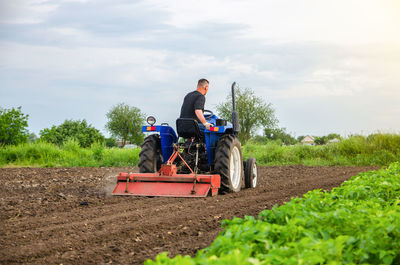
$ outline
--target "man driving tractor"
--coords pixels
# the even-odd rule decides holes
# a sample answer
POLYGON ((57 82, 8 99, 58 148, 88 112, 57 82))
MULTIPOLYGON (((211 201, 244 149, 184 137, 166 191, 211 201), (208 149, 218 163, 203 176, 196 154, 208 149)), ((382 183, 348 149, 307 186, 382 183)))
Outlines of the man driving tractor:
POLYGON ((209 81, 206 79, 199 79, 196 90, 189 93, 185 96, 181 109, 180 118, 190 118, 194 119, 208 129, 213 126, 211 123, 207 122, 204 116, 205 95, 207 94, 209 87, 209 81))
POLYGON ((150 132, 142 144, 138 162, 139 173, 128 173, 122 172, 118 175, 117 185, 112 193, 115 195, 157 196, 180 197, 204 197, 208 195, 214 196, 220 193, 237 192, 244 188, 255 188, 257 184, 257 168, 255 158, 249 158, 244 162, 241 151, 242 147, 238 137, 239 129, 238 116, 235 107, 235 99, 234 92, 236 82, 232 83, 232 123, 220 118, 208 110, 204 110, 205 99, 209 86, 209 81, 205 79, 199 79, 196 91, 189 92, 185 97, 182 105, 180 117, 176 121, 176 130, 167 124, 156 125, 154 116, 147 117, 148 125, 142 126, 142 132, 150 132))

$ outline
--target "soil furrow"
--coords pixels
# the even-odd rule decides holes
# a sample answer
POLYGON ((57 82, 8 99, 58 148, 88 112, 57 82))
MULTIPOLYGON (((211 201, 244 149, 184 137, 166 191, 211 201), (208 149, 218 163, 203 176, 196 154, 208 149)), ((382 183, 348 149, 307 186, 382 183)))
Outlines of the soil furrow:
POLYGON ((340 185, 343 181, 360 172, 375 169, 371 167, 320 167, 288 166, 284 167, 259 167, 260 185, 255 189, 243 190, 239 193, 203 198, 153 198, 126 196, 119 197, 109 196, 115 184, 115 176, 120 171, 132 171, 132 168, 4 168, 0 169, 0 176, 2 183, 0 190, 0 224, 0 264, 28 263, 33 264, 97 264, 102 263, 139 264, 163 251, 167 251, 172 255, 182 254, 194 255, 196 251, 209 245, 221 230, 221 220, 248 215, 256 215, 264 209, 269 209, 276 204, 281 204, 295 196, 299 197, 308 191, 314 189, 330 189, 340 185))

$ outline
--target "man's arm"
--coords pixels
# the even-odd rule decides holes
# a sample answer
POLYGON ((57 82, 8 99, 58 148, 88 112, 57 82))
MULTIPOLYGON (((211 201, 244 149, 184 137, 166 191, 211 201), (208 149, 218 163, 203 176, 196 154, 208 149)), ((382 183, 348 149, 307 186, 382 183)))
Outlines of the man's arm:
POLYGON ((195 113, 200 122, 203 124, 207 122, 204 117, 203 112, 201 109, 197 109, 196 108, 195 113))
POLYGON ((213 126, 211 123, 207 122, 205 118, 204 119, 203 111, 201 109, 197 109, 196 108, 195 113, 197 117, 204 126, 209 130, 210 127, 213 126))

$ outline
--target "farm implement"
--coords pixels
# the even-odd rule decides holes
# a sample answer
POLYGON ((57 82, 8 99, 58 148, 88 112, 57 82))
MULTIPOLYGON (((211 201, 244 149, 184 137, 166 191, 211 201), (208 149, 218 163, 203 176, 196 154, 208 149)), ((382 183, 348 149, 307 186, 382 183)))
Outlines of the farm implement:
POLYGON ((250 157, 247 161, 243 161, 240 142, 238 138, 239 128, 238 116, 235 107, 235 98, 234 93, 235 83, 232 83, 232 123, 219 118, 209 110, 204 110, 204 118, 214 126, 206 129, 203 125, 199 125, 194 119, 180 118, 176 120, 177 135, 172 127, 167 124, 155 125, 156 121, 151 115, 147 119, 148 126, 142 126, 142 132, 153 133, 146 137, 141 146, 141 151, 139 155, 139 173, 120 173, 117 178, 117 184, 112 194, 117 195, 182 197, 205 197, 209 195, 213 196, 219 193, 238 192, 243 188, 255 188, 257 184, 257 167, 255 159, 250 157))

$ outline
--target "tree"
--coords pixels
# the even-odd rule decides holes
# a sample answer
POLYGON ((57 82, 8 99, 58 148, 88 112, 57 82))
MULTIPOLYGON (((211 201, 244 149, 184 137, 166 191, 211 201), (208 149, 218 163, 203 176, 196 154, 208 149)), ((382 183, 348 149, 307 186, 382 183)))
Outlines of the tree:
POLYGON ((29 116, 22 113, 21 107, 8 109, 4 109, 0 107, 0 145, 14 145, 27 142, 29 133, 27 129, 28 125, 27 121, 29 116))
POLYGON ((29 133, 28 137, 28 141, 32 143, 33 142, 35 142, 38 138, 35 133, 31 132, 33 133, 29 133))
POLYGON ((40 139, 48 142, 56 144, 61 146, 66 140, 70 139, 74 139, 79 142, 80 146, 85 148, 90 147, 93 143, 98 142, 103 143, 105 138, 100 132, 99 130, 88 124, 85 119, 81 121, 79 120, 65 120, 63 124, 56 126, 53 125, 50 129, 46 128, 40 131, 40 139))
POLYGON ((286 132, 286 128, 265 128, 264 130, 264 134, 267 139, 272 140, 276 140, 280 139, 286 145, 292 145, 297 143, 296 139, 288 133, 286 132))
POLYGON ((268 140, 265 136, 258 135, 256 135, 252 137, 251 140, 253 143, 260 144, 265 144, 269 141, 268 140))
POLYGON ((144 139, 144 135, 141 131, 142 126, 145 120, 145 114, 141 113, 140 109, 133 106, 129 106, 124 103, 120 103, 112 107, 110 111, 106 115, 108 121, 106 125, 106 128, 113 136, 122 140, 123 147, 127 141, 138 145, 142 143, 144 139))
POLYGON ((336 139, 341 140, 342 138, 340 134, 335 133, 331 133, 326 136, 328 141, 334 139, 336 139))
POLYGON ((327 143, 327 137, 325 136, 313 136, 315 140, 315 144, 318 145, 323 145, 327 143))
POLYGON ((297 138, 297 142, 299 143, 306 137, 304 136, 298 136, 297 138))
MULTIPOLYGON (((242 90, 241 88, 237 87, 235 91, 236 107, 236 111, 238 112, 240 129, 239 136, 240 141, 244 144, 255 134, 257 129, 261 127, 270 128, 274 127, 278 121, 272 108, 271 104, 265 103, 263 99, 255 95, 253 91, 249 88, 242 90)), ((232 120, 232 98, 230 94, 225 101, 217 106, 217 112, 222 119, 228 120, 232 120)))
POLYGON ((113 148, 111 147, 115 147, 119 146, 117 144, 117 139, 113 137, 109 137, 111 138, 107 138, 106 137, 105 142, 106 147, 113 148))
POLYGON ((318 145, 322 145, 327 144, 330 140, 334 139, 338 139, 338 140, 342 139, 340 135, 335 133, 331 133, 326 136, 320 136, 322 137, 317 136, 313 137, 315 138, 315 143, 318 145))

